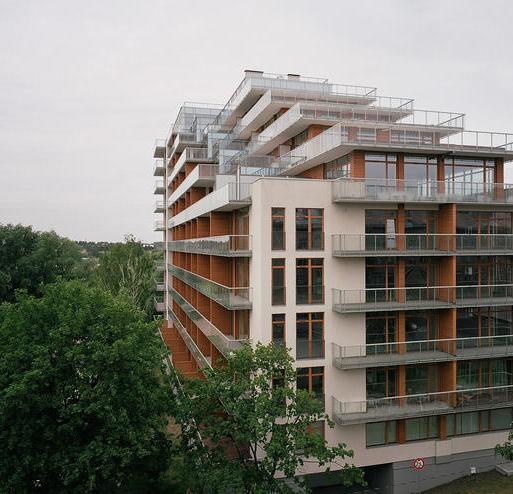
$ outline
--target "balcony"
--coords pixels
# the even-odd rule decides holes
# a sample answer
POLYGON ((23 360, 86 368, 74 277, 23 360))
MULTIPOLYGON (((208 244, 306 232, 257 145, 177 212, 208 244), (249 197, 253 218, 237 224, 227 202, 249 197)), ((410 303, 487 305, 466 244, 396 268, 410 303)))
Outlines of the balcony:
POLYGON ((161 313, 165 312, 165 304, 163 301, 156 298, 154 298, 154 305, 156 312, 161 313))
POLYGON ((204 316, 177 292, 173 289, 170 289, 169 293, 187 315, 209 340, 225 355, 239 348, 245 343, 250 341, 247 339, 235 339, 230 336, 223 333, 217 328, 204 316))
POLYGON ((154 190, 154 194, 165 194, 165 188, 163 179, 161 179, 155 181, 154 190))
POLYGON ((168 181, 168 185, 173 181, 176 176, 183 168, 186 163, 209 163, 213 161, 209 156, 207 148, 194 148, 186 147, 175 164, 172 168, 169 174, 168 181))
POLYGON ((251 183, 231 182, 215 190, 204 197, 173 217, 169 222, 169 229, 191 220, 199 216, 205 215, 213 211, 230 211, 244 207, 251 204, 251 183))
POLYGON ((334 202, 350 202, 421 203, 504 204, 513 204, 513 184, 465 182, 423 181, 372 179, 341 178, 332 182, 332 198, 334 202))
POLYGON ((192 187, 209 187, 214 185, 216 174, 217 176, 219 170, 217 165, 201 164, 197 164, 194 168, 183 180, 174 191, 168 196, 167 205, 169 207, 188 191, 192 187))
POLYGON ((333 420, 340 425, 348 425, 427 416, 499 408, 513 406, 513 385, 468 389, 384 398, 370 399, 361 401, 341 402, 333 396, 333 420))
POLYGON ((156 281, 155 286, 156 291, 159 292, 163 292, 166 290, 166 286, 165 282, 161 281, 156 281))
POLYGON ((154 213, 164 213, 166 209, 165 206, 165 204, 163 200, 157 200, 154 205, 154 213))
POLYGON ((159 272, 164 272, 165 270, 165 263, 162 259, 161 261, 156 261, 155 266, 156 271, 159 272))
POLYGON ((432 130, 422 127, 418 129, 407 129, 392 128, 388 125, 383 125, 380 129, 363 126, 337 124, 283 155, 284 166, 289 166, 295 174, 319 164, 323 163, 347 154, 356 149, 398 152, 410 151, 417 152, 427 152, 440 155, 451 153, 468 156, 491 156, 503 157, 507 160, 513 159, 513 134, 472 131, 462 131, 454 135, 440 136, 440 129, 432 130))
POLYGON ((332 235, 332 255, 338 257, 425 256, 482 255, 513 255, 513 234, 492 234, 488 235, 470 234, 392 234, 338 234, 332 235))
POLYGON ((193 356, 196 361, 199 368, 202 369, 207 368, 211 368, 211 358, 204 356, 177 316, 170 308, 169 313, 173 322, 175 327, 182 338, 185 344, 190 352, 193 356))
POLYGON ((158 220, 154 222, 154 231, 165 231, 165 222, 162 220, 158 220))
POLYGON ((164 176, 165 174, 165 163, 163 158, 160 158, 155 160, 154 164, 153 173, 154 176, 164 176))
POLYGON ((305 359, 323 359, 325 355, 325 344, 324 340, 320 339, 314 339, 310 340, 306 339, 296 339, 296 360, 305 359))
POLYGON ((166 146, 166 140, 164 139, 156 139, 155 141, 154 154, 154 158, 158 158, 162 159, 165 158, 166 146))
POLYGON ((513 356, 513 335, 508 335, 493 336, 424 340, 348 346, 342 346, 332 343, 333 365, 341 370, 357 369, 447 361, 498 358, 513 356))
POLYGON ((251 257, 251 236, 247 235, 224 235, 219 236, 196 238, 184 240, 176 240, 168 243, 168 251, 182 252, 229 257, 251 257))
POLYGON ((434 309, 440 309, 456 307, 473 307, 513 305, 513 284, 508 284, 495 285, 445 286, 369 289, 343 290, 332 289, 332 308, 335 312, 344 313, 379 311, 434 309))
POLYGON ((230 310, 247 309, 251 308, 251 288, 247 287, 228 287, 220 284, 196 274, 173 265, 168 265, 169 274, 176 277, 197 290, 207 297, 215 301, 226 308, 230 310))

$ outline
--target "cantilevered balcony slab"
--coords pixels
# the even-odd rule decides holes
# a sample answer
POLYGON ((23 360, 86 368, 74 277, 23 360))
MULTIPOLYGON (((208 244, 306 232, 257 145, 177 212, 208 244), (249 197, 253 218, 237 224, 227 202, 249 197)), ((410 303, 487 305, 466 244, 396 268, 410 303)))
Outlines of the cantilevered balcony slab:
POLYGON ((251 288, 247 287, 228 287, 181 268, 173 265, 169 265, 168 270, 169 274, 176 277, 197 290, 204 295, 230 310, 244 309, 248 309, 252 307, 251 298, 251 288))
POLYGON ((165 304, 163 301, 156 298, 154 298, 154 305, 156 312, 161 313, 163 313, 165 310, 165 304))
POLYGON ((163 159, 165 158, 166 146, 166 140, 164 139, 156 139, 155 143, 154 152, 154 158, 163 159))
POLYGON ((361 401, 342 402, 333 396, 333 420, 341 426, 356 424, 378 422, 388 420, 404 419, 443 414, 492 409, 513 406, 513 385, 421 394, 387 398, 372 399, 361 401))
POLYGON ((235 339, 228 335, 224 334, 177 292, 171 288, 169 292, 172 297, 208 339, 225 355, 239 348, 245 343, 250 341, 247 339, 235 339))
POLYGON ((230 257, 251 257, 251 236, 247 235, 224 235, 220 236, 206 237, 172 241, 168 242, 168 251, 181 252, 230 257))
POLYGON ((171 184, 171 183, 179 172, 183 170, 185 163, 205 163, 209 164, 214 162, 213 158, 209 156, 209 150, 204 147, 200 148, 186 147, 181 154, 179 158, 175 164, 171 169, 168 175, 167 185, 171 184))
POLYGON ((182 338, 185 344, 192 355, 196 361, 200 369, 211 368, 212 366, 211 358, 204 355, 203 354, 196 344, 172 309, 168 307, 168 311, 175 327, 182 338))
POLYGON ((218 166, 209 164, 197 164, 191 172, 187 175, 183 181, 168 198, 167 204, 168 208, 192 187, 209 187, 214 185, 216 175, 218 174, 218 166))
POLYGON ((462 360, 487 359, 509 357, 513 356, 513 335, 476 337, 411 341, 398 343, 394 342, 390 343, 358 345, 354 346, 342 346, 332 343, 333 365, 342 370, 358 369, 413 364, 462 360))
POLYGON ((169 220, 169 229, 191 220, 197 217, 206 215, 213 211, 230 211, 245 207, 251 204, 251 183, 234 183, 232 182, 220 187, 179 213, 169 220))
POLYGON ((165 188, 164 181, 161 179, 155 181, 154 190, 154 194, 162 195, 165 194, 165 188))
POLYGON ((157 200, 154 205, 154 213, 164 213, 166 209, 164 200, 157 200))
POLYGON ((480 307, 513 305, 513 284, 508 284, 495 285, 447 286, 419 287, 372 289, 344 290, 332 289, 332 308, 335 312, 344 313, 407 310, 440 309, 455 307, 480 307))
POLYGON ((165 174, 165 162, 164 158, 160 158, 155 160, 153 171, 153 175, 156 176, 164 176, 165 174))
POLYGON ((428 181, 417 181, 399 180, 342 178, 332 181, 332 198, 334 202, 389 203, 436 203, 485 204, 513 204, 513 184, 495 183, 428 181))
POLYGON ((392 256, 396 257, 429 256, 478 255, 513 255, 513 234, 493 234, 487 235, 465 234, 380 234, 353 234, 332 234, 332 253, 334 257, 377 257, 392 256))
POLYGON ((165 222, 162 220, 158 220, 154 222, 154 231, 165 231, 165 222))

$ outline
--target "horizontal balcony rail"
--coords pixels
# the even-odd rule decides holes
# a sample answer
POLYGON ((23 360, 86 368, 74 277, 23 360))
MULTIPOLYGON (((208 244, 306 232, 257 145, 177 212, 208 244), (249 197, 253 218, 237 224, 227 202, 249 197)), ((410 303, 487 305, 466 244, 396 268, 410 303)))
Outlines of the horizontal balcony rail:
POLYGON ((251 235, 224 235, 209 237, 195 238, 184 240, 177 240, 168 242, 168 251, 197 253, 208 255, 226 256, 233 257, 246 257, 251 256, 251 235))
POLYGON ((410 395, 345 402, 341 402, 333 396, 333 419, 341 425, 389 420, 400 418, 407 418, 488 409, 499 408, 513 405, 513 385, 482 388, 466 389, 410 395))
POLYGON ((161 180, 157 180, 155 181, 154 190, 154 194, 163 194, 165 193, 165 189, 164 182, 161 178, 161 180))
POLYGON ((333 366, 343 370, 357 368, 376 367, 392 365, 404 365, 410 363, 475 359, 497 358, 513 355, 513 335, 488 336, 423 340, 344 346, 332 343, 333 366))
POLYGON ((334 201, 355 201, 359 200, 366 201, 393 202, 432 202, 491 203, 513 203, 513 184, 469 182, 393 180, 365 178, 360 179, 354 178, 340 178, 332 182, 332 197, 334 201))
MULTIPOLYGON (((215 177, 218 173, 219 169, 217 165, 203 164, 198 164, 179 184, 173 192, 168 196, 167 205, 169 207, 187 192, 191 187, 198 186, 204 186, 213 185, 215 177)), ((169 181, 167 185, 171 185, 169 181)))
POLYGON ((251 308, 251 287, 228 287, 220 284, 179 267, 172 265, 168 265, 168 270, 170 274, 176 277, 197 290, 207 297, 215 301, 230 310, 245 309, 251 308))
POLYGON ((349 255, 410 255, 414 254, 423 255, 451 255, 459 253, 465 254, 472 253, 507 253, 513 251, 513 234, 410 234, 387 233, 383 234, 332 234, 332 255, 341 257, 349 255))
POLYGON ((158 242, 154 242, 153 245, 154 249, 160 251, 164 251, 165 245, 163 241, 156 241, 158 242))
POLYGON ((222 332, 211 322, 185 299, 174 289, 170 289, 169 292, 171 296, 178 304, 187 315, 209 340, 225 355, 239 348, 244 344, 249 342, 249 339, 236 339, 222 332))
POLYGON ((513 134, 475 131, 462 131, 452 135, 440 136, 440 132, 422 128, 417 130, 385 128, 380 130, 372 128, 337 124, 283 155, 286 163, 292 166, 313 162, 320 163, 331 153, 330 160, 339 148, 343 152, 348 152, 352 149, 362 147, 369 148, 392 149, 432 150, 439 152, 454 152, 474 154, 479 153, 506 155, 511 156, 513 152, 513 134), (290 159, 295 157, 295 161, 290 159))
POLYGON ((499 284, 497 285, 439 286, 423 287, 354 289, 346 290, 332 289, 332 296, 333 310, 340 313, 351 312, 409 310, 447 308, 451 307, 496 306, 513 304, 513 284, 499 284))
POLYGON ((296 339, 296 359, 309 359, 324 358, 325 354, 325 344, 324 340, 320 339, 296 339))
POLYGON ((212 161, 212 158, 209 157, 209 150, 206 148, 198 148, 186 147, 183 151, 175 164, 171 169, 168 175, 168 179, 167 183, 170 184, 174 179, 178 173, 182 170, 185 163, 188 162, 196 163, 201 162, 205 162, 207 163, 212 161))
POLYGON ((165 263, 162 259, 162 261, 156 261, 155 264, 155 268, 157 272, 164 272, 165 270, 165 263))
POLYGON ((165 229, 165 222, 162 220, 158 220, 154 222, 154 231, 164 231, 165 229))
POLYGON ((163 292, 166 290, 166 286, 165 282, 158 281, 155 285, 157 293, 158 292, 163 292))
POLYGON ((161 300, 155 297, 154 300, 154 305, 156 312, 161 313, 163 313, 165 310, 165 303, 161 300))
POLYGON ((204 355, 198 347, 177 316, 170 308, 169 313, 175 327, 182 338, 185 344, 190 352, 193 356, 197 363, 200 369, 211 368, 211 358, 204 355))

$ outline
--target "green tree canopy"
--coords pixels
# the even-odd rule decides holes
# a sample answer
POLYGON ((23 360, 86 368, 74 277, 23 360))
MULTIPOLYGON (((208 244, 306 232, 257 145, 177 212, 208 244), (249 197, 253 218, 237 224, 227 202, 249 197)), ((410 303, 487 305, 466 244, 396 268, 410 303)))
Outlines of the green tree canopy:
POLYGON ((143 244, 131 236, 127 236, 125 243, 114 244, 111 249, 100 256, 99 264, 96 275, 99 284, 114 295, 122 294, 130 298, 135 305, 150 315, 154 313, 155 277, 155 260, 151 253, 144 249, 143 244))
POLYGON ((192 492, 202 492, 203 486, 209 486, 212 493, 271 493, 298 492, 307 488, 299 476, 305 463, 314 463, 326 471, 335 466, 339 468, 340 481, 347 484, 363 481, 361 470, 345 462, 353 455, 344 443, 330 448, 321 435, 311 430, 310 425, 324 419, 332 427, 319 402, 303 390, 296 390, 296 373, 293 367, 293 361, 285 349, 271 345, 265 346, 258 344, 255 349, 247 344, 227 357, 226 365, 207 370, 205 380, 188 380, 183 383, 184 392, 176 403, 175 417, 182 427, 181 444, 185 470, 184 481, 192 492), (276 478, 285 477, 288 483, 276 478))
POLYGON ((17 289, 25 289, 29 294, 40 295, 42 285, 56 281, 60 277, 70 279, 80 274, 81 264, 80 250, 73 241, 59 236, 54 232, 36 232, 29 226, 6 224, 8 225, 0 225, 0 301, 13 301, 17 289))
POLYGON ((127 300, 114 297, 100 288, 87 286, 79 281, 61 282, 45 287, 41 299, 20 293, 17 302, 0 306, 0 460, 0 492, 11 493, 50 492, 55 493, 98 493, 125 492, 125 486, 138 477, 154 478, 168 467, 170 442, 165 430, 171 406, 171 392, 161 370, 165 349, 155 332, 155 324, 146 322, 143 314, 127 300))

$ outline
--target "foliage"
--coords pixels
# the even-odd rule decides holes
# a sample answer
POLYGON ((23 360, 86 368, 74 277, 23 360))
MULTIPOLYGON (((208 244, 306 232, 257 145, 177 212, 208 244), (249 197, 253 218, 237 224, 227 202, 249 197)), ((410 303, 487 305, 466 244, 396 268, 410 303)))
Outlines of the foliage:
POLYGON ((155 278, 155 260, 151 252, 145 249, 142 243, 135 240, 134 236, 127 236, 124 243, 115 244, 110 250, 101 255, 96 274, 96 278, 100 286, 106 289, 115 295, 121 294, 127 296, 138 307, 151 316, 154 312, 155 278))
POLYGON ((0 301, 13 301, 16 289, 25 289, 29 294, 40 295, 43 284, 55 282, 59 277, 69 279, 86 275, 82 270, 80 251, 74 242, 59 236, 54 232, 36 232, 29 226, 6 224, 8 225, 0 225, 0 301))
POLYGON ((327 471, 334 466, 338 466, 341 481, 349 485, 354 482, 364 482, 361 471, 343 460, 353 456, 344 443, 330 448, 321 435, 310 430, 309 425, 320 420, 327 420, 329 427, 334 426, 322 411, 320 404, 305 391, 295 389, 296 374, 287 351, 272 344, 266 346, 258 344, 254 349, 248 344, 227 357, 226 365, 207 370, 205 379, 184 381, 184 392, 177 404, 174 417, 182 426, 181 444, 185 471, 184 480, 192 492, 203 492, 203 486, 207 485, 212 493, 236 492, 255 493, 278 493, 306 491, 304 480, 294 476, 301 473, 306 463, 314 463, 327 471), (276 475, 286 477, 288 483, 276 479, 276 475))
POLYGON ((506 441, 502 444, 498 444, 495 449, 496 454, 498 454, 502 456, 509 461, 513 461, 513 430, 509 433, 508 437, 507 441, 506 441))
POLYGON ((17 303, 0 305, 0 449, 0 492, 11 493, 49 492, 56 493, 99 493, 124 492, 124 487, 139 478, 155 479, 168 468, 170 441, 165 431, 171 406, 171 394, 162 374, 162 363, 165 350, 155 331, 155 324, 146 322, 144 315, 126 299, 116 298, 98 287, 89 287, 79 281, 61 282, 45 287, 41 299, 19 293, 17 303))

